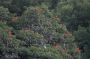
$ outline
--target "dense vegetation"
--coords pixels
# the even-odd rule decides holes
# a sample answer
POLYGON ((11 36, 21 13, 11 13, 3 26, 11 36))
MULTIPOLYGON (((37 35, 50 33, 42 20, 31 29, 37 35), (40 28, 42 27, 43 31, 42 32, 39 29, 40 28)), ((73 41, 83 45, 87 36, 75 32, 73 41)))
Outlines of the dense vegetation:
POLYGON ((0 59, 90 59, 90 42, 89 44, 90 38, 90 1, 88 0, 0 0, 0 59))

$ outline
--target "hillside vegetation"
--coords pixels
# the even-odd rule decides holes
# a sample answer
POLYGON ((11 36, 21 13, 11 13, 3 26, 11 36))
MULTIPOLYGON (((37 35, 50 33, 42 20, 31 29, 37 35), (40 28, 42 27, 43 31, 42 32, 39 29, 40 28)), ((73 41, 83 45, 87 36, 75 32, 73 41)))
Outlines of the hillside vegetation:
POLYGON ((90 38, 90 1, 88 0, 0 0, 0 59, 90 59, 90 42, 89 44, 90 38))

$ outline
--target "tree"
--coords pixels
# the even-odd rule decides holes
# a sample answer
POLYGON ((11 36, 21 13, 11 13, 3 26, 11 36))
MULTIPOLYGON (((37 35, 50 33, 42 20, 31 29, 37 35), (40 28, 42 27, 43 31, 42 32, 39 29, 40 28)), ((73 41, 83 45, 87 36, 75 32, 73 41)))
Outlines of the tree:
POLYGON ((57 9, 57 13, 61 18, 63 22, 64 20, 65 22, 67 26, 67 27, 70 31, 77 30, 79 24, 80 25, 84 27, 90 26, 89 25, 89 23, 88 22, 90 18, 89 15, 89 11, 90 7, 89 9, 90 5, 88 4, 90 4, 89 0, 81 0, 83 1, 79 0, 69 0, 65 1, 60 1, 58 4, 57 9), (58 14, 58 13, 59 13, 60 14, 58 14))
POLYGON ((13 0, 0 0, 0 6, 3 6, 8 8, 12 1, 13 0))
POLYGON ((45 41, 42 34, 41 36, 37 31, 37 33, 31 30, 23 30, 16 32, 16 38, 24 42, 23 43, 22 45, 26 47, 35 46, 44 46, 45 45, 45 41))
POLYGON ((30 0, 12 0, 12 1, 8 7, 9 11, 12 13, 16 13, 17 16, 21 16, 24 11, 26 8, 26 7, 30 6, 30 0))
MULTIPOLYGON (((74 58, 79 59, 78 56, 80 51, 78 47, 76 45, 74 41, 75 40, 71 33, 67 31, 66 25, 70 24, 71 26, 71 23, 75 24, 74 21, 77 22, 79 20, 75 20, 78 13, 74 13, 75 16, 72 16, 74 8, 78 7, 78 5, 73 3, 75 3, 78 1, 70 0, 51 0, 0 0, 0 2, 4 2, 0 5, 5 6, 0 8, 1 12, 0 12, 2 16, 1 17, 3 22, 0 21, 0 58, 5 59, 72 59, 70 58, 76 59, 74 58), (13 13, 14 13, 18 14, 16 15, 11 19, 9 18, 10 16, 8 15, 13 13), (64 19, 65 23, 64 25, 63 21, 64 19), (74 20, 73 22, 72 20, 73 18, 74 20), (6 7, 8 8, 3 8, 6 7), (10 13, 8 12, 10 11, 10 13), (78 49, 78 53, 77 51, 78 49), (8 4, 5 4, 6 3, 8 4), (9 8, 9 11, 8 10, 9 8)), ((76 8, 75 11, 78 11, 76 8)), ((81 7, 82 3, 80 6, 81 7)))
POLYGON ((82 58, 87 59, 89 59, 90 57, 89 58, 90 53, 89 55, 90 51, 90 47, 89 49, 90 45, 90 42, 89 44, 90 38, 90 33, 89 35, 90 31, 90 27, 87 28, 79 27, 79 30, 75 32, 75 39, 77 40, 74 40, 78 43, 77 44, 81 50, 82 56, 82 58))
POLYGON ((0 8, 0 20, 2 21, 6 21, 10 20, 11 16, 7 8, 1 7, 0 8))

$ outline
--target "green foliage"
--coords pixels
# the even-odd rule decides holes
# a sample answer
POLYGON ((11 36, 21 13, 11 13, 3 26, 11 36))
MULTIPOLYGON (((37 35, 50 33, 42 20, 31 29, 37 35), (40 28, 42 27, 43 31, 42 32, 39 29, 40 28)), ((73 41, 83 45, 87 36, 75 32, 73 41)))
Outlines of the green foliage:
POLYGON ((7 7, 11 4, 12 0, 0 0, 0 6, 2 6, 7 7))
POLYGON ((75 32, 75 36, 76 40, 75 40, 80 48, 82 53, 83 54, 84 54, 83 58, 85 59, 89 59, 90 58, 89 55, 90 51, 89 53, 90 49, 89 51, 90 47, 89 49, 90 43, 89 44, 90 38, 90 33, 89 35, 90 31, 90 28, 89 30, 90 27, 87 28, 84 28, 80 27, 78 31, 75 32))
POLYGON ((69 1, 63 1, 59 2, 56 10, 57 10, 57 14, 59 14, 63 22, 64 20, 67 25, 67 29, 68 27, 70 31, 77 30, 79 24, 80 25, 84 27, 87 27, 89 24, 89 18, 90 20, 89 16, 90 12, 89 14, 90 7, 89 9, 90 5, 88 4, 90 4, 89 0, 81 0, 83 1, 79 0, 74 0, 76 1, 72 0, 67 0, 69 1))
POLYGON ((0 58, 3 59, 90 59, 89 54, 90 56, 89 52, 90 54, 89 46, 90 48, 89 39, 90 35, 89 33, 90 31, 90 27, 88 27, 90 22, 89 19, 90 19, 89 14, 90 16, 90 1, 88 0, 0 0, 0 58), (79 24, 81 27, 79 28, 78 29, 79 24), (85 28, 81 28, 83 27, 87 27, 85 28), (74 32, 74 30, 78 30, 74 32), (70 30, 71 32, 67 31, 70 30), (79 49, 80 47, 80 51, 79 49))
POLYGON ((46 59, 44 58, 51 59, 63 59, 62 55, 60 55, 60 52, 59 54, 58 49, 56 49, 49 47, 46 49, 42 47, 32 47, 34 46, 27 48, 20 48, 20 53, 19 54, 23 57, 26 55, 26 58, 31 59, 31 58, 34 59, 46 59), (26 51, 26 54, 24 55, 22 56, 23 51, 25 53, 26 51))
POLYGON ((33 31, 23 32, 23 29, 22 31, 18 31, 16 34, 16 36, 19 40, 23 41, 23 45, 27 47, 34 46, 39 46, 39 45, 43 46, 44 42, 45 44, 43 36, 38 33, 36 33, 33 31))
POLYGON ((5 21, 10 20, 10 14, 7 8, 1 7, 0 8, 0 19, 1 21, 5 21))

